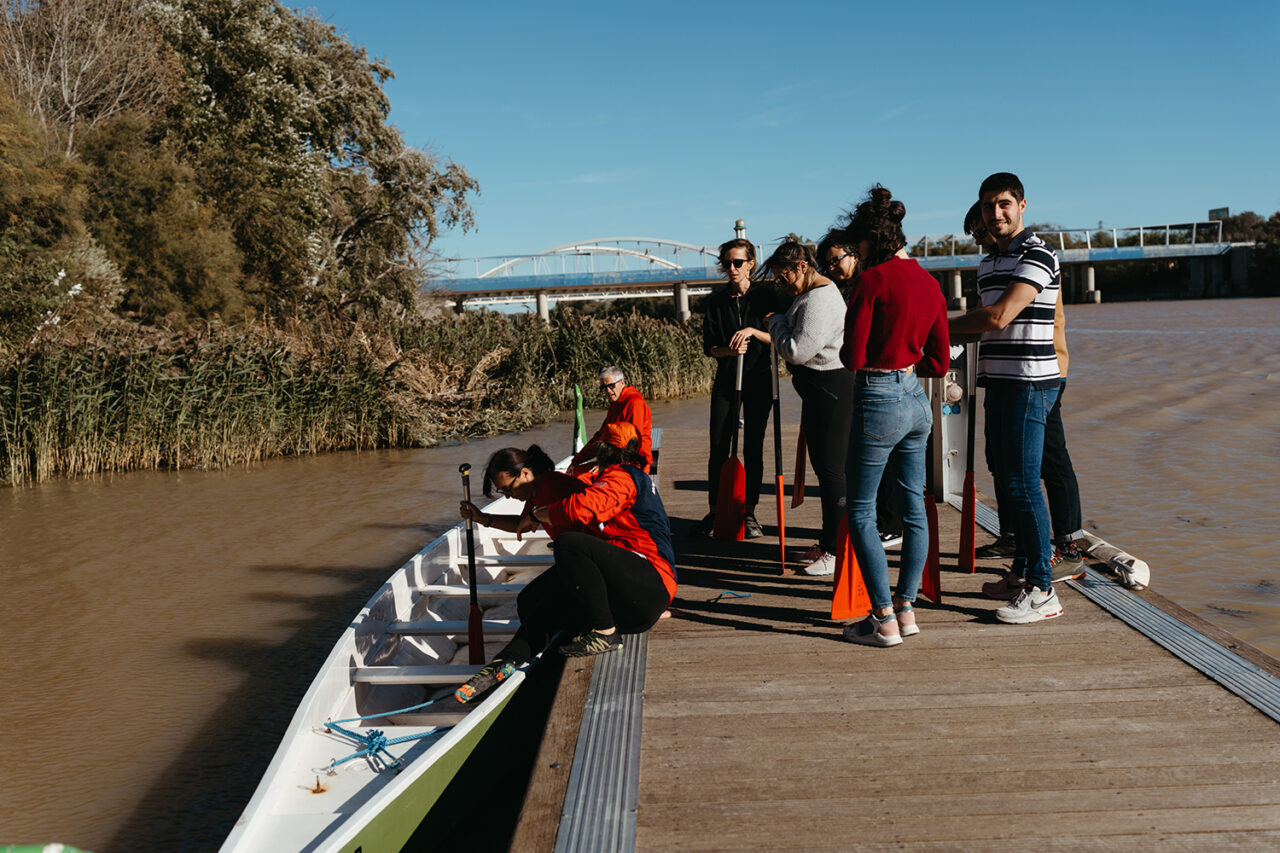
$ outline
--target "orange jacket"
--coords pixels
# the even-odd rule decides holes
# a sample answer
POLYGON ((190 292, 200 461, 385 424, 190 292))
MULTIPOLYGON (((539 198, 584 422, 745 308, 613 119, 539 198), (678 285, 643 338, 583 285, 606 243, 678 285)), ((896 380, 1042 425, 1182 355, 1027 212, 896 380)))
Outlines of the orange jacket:
POLYGON ((652 465, 652 417, 650 408, 641 395, 634 386, 626 385, 620 394, 618 400, 609 406, 602 426, 572 459, 570 465, 570 470, 584 464, 589 464, 594 458, 604 425, 626 421, 633 425, 640 437, 640 453, 645 459, 644 471, 648 473, 652 465))
MULTIPOLYGON (((623 465, 614 465, 605 469, 587 489, 548 506, 549 517, 555 530, 564 531, 576 528, 598 535, 615 546, 641 555, 657 569, 669 594, 673 599, 677 589, 674 567, 661 553, 658 541, 639 522, 631 510, 639 497, 635 480, 623 465)), ((655 492, 645 500, 659 500, 655 492)), ((641 475, 643 481, 648 482, 647 476, 641 475)))

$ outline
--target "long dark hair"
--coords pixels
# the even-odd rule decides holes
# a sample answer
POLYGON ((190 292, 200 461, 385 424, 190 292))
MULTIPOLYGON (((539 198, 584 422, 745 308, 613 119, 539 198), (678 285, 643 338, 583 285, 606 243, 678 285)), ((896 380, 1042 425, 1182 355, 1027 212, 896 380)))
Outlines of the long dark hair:
POLYGON ((868 192, 864 200, 847 216, 841 229, 843 243, 852 246, 858 246, 864 241, 869 243, 868 256, 860 259, 859 270, 877 265, 893 257, 896 252, 905 247, 907 242, 902 226, 906 208, 903 203, 893 198, 891 191, 879 184, 875 184, 868 192))
POLYGON ((598 445, 596 455, 597 464, 602 468, 617 464, 630 464, 639 466, 643 469, 645 462, 643 455, 639 452, 640 438, 634 438, 624 447, 619 447, 603 442, 598 445))
POLYGON ((519 476, 522 469, 529 468, 535 476, 554 470, 554 463, 546 453, 536 444, 525 450, 512 447, 501 449, 493 454, 486 465, 483 481, 483 494, 487 497, 493 497, 492 490, 494 478, 498 472, 502 472, 513 478, 519 476))

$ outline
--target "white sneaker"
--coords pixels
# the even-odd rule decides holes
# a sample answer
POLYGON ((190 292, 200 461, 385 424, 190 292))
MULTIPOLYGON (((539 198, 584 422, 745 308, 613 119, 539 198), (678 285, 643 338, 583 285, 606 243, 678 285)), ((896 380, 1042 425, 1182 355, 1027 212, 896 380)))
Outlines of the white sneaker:
POLYGON ((890 627, 889 623, 895 623, 891 627, 897 628, 895 616, 890 615, 878 620, 871 612, 865 619, 845 626, 842 633, 847 641, 858 644, 882 647, 890 647, 903 643, 901 634, 897 631, 889 633, 880 629, 890 627))
POLYGON ((800 570, 803 574, 811 576, 820 576, 833 575, 835 568, 835 555, 824 552, 816 559, 800 570))
POLYGON ((1005 606, 995 610, 997 620, 1009 624, 1026 624, 1056 617, 1062 614, 1063 610, 1055 591, 1051 588, 1047 593, 1037 587, 1024 588, 1005 606))
POLYGON ((879 538, 883 547, 887 550, 888 549, 902 544, 903 538, 902 534, 879 533, 879 538))

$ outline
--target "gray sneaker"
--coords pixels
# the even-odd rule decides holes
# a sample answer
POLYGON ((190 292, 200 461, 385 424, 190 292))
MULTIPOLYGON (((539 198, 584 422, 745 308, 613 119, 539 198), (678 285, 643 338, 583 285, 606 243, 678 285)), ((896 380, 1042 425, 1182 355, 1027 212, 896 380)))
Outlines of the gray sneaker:
POLYGON ((1024 588, 1006 606, 999 608, 995 611, 998 620, 1007 624, 1028 624, 1059 616, 1064 612, 1055 591, 1051 588, 1046 592, 1036 587, 1024 588))
POLYGON ((836 560, 835 555, 823 552, 820 556, 801 569, 802 573, 809 576, 828 576, 834 573, 836 560))

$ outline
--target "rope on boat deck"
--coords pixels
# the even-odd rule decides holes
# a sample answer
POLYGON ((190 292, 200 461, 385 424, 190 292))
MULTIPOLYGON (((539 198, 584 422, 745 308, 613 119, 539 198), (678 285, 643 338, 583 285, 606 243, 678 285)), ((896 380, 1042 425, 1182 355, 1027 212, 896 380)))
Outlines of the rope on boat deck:
POLYGON ((434 734, 438 728, 448 728, 448 726, 439 726, 425 732, 388 739, 382 730, 373 729, 364 734, 344 728, 341 724, 410 712, 431 705, 442 697, 438 697, 419 704, 378 714, 363 715, 336 721, 328 721, 325 725, 326 729, 331 730, 350 738, 363 747, 345 758, 332 760, 329 766, 330 774, 337 767, 354 759, 367 756, 371 758, 382 756, 390 768, 397 768, 402 764, 402 760, 392 755, 387 748, 398 744, 423 738, 434 734))

